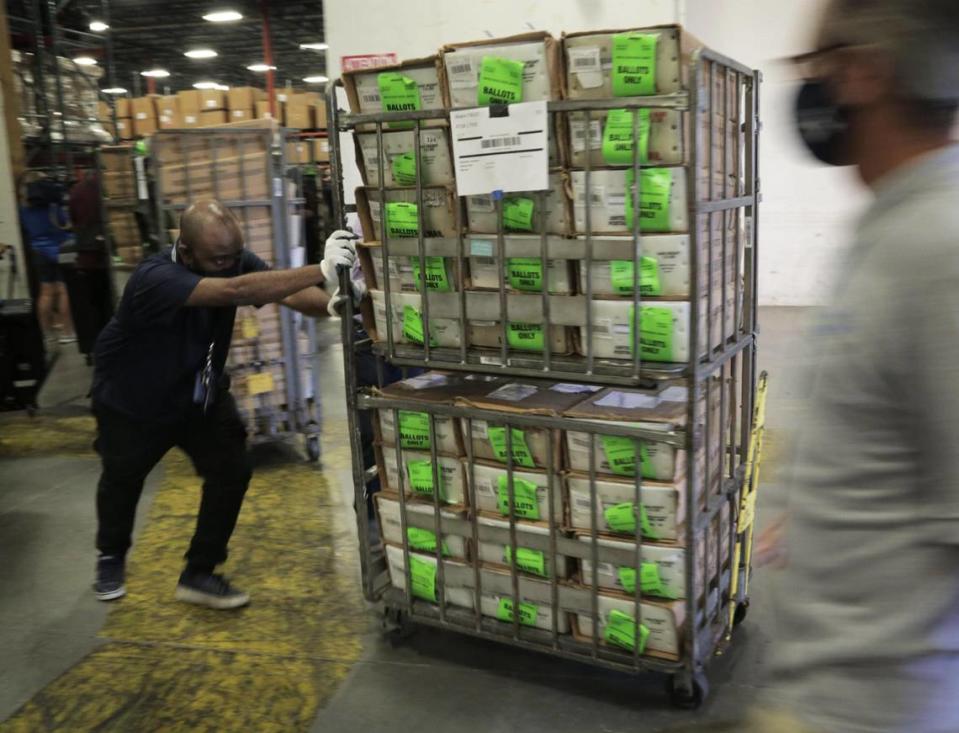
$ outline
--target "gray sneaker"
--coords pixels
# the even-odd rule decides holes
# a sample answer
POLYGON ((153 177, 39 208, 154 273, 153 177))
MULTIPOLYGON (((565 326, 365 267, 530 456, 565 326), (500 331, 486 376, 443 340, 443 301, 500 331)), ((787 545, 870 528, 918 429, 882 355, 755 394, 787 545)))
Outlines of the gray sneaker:
POLYGON ((175 594, 176 599, 182 601, 219 610, 225 610, 239 608, 248 604, 250 600, 249 595, 233 587, 223 575, 213 573, 195 572, 184 570, 180 577, 175 594))
POLYGON ((93 587, 97 599, 103 601, 115 600, 125 596, 125 561, 122 556, 100 555, 97 560, 95 581, 93 587))

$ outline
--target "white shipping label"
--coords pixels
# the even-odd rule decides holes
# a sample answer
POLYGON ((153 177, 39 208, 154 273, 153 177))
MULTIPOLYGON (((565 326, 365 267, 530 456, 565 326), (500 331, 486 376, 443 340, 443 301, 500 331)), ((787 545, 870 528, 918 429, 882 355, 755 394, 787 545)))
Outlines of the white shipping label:
POLYGON ((361 102, 365 105, 381 105, 381 98, 378 92, 371 92, 369 93, 365 93, 361 95, 361 102))
POLYGON ((206 107, 211 109, 215 109, 217 105, 217 104, 216 100, 211 99, 207 99, 209 100, 206 100, 206 107))
POLYGON ((539 191, 549 189, 547 132, 548 126, 547 105, 545 101, 507 105, 503 116, 493 116, 494 111, 502 108, 485 107, 451 111, 450 116, 453 138, 457 192, 461 196, 489 194, 495 191, 512 192, 539 191))
POLYGON ((599 87, 603 85, 603 80, 600 49, 597 45, 593 47, 567 48, 569 68, 576 76, 581 86, 586 89, 599 87))
POLYGON ((471 239, 471 255, 479 257, 493 257, 494 242, 492 240, 476 239, 471 239))
MULTIPOLYGON (((582 152, 586 149, 586 130, 584 121, 573 121, 571 125, 572 135, 572 145, 573 151, 577 153, 582 152)), ((589 147, 591 150, 600 149, 602 144, 602 128, 600 120, 591 120, 589 126, 589 147)))
POLYGON ((489 398, 498 399, 503 401, 516 402, 526 399, 537 392, 538 388, 533 385, 515 383, 511 383, 501 387, 487 395, 489 398))
POLYGON ((417 390, 435 386, 444 385, 448 383, 448 379, 447 375, 439 373, 430 372, 410 378, 401 383, 410 388, 417 390))
POLYGON ((551 391, 570 394, 588 393, 592 393, 601 389, 599 386, 568 383, 559 383, 550 387, 551 391))
POLYGON ((371 217, 375 221, 379 221, 381 210, 380 202, 372 200, 368 201, 371 217))
POLYGON ((626 193, 623 191, 615 191, 609 193, 606 198, 606 204, 607 208, 618 210, 625 208, 626 200, 626 193))
POLYGON ((464 53, 457 53, 449 56, 447 62, 447 71, 451 88, 458 89, 466 89, 478 87, 478 75, 475 69, 472 56, 464 53))
MULTIPOLYGON (((591 206, 596 207, 604 206, 605 200, 605 188, 601 186, 596 186, 590 185, 590 198, 591 206)), ((586 195, 585 188, 576 190, 576 206, 585 207, 586 201, 586 195)))
POLYGON ((639 408, 648 409, 656 407, 660 401, 658 395, 650 395, 614 390, 595 401, 595 405, 599 407, 610 407, 628 409, 637 409, 639 408))
POLYGON ((470 210, 473 213, 493 213, 495 210, 495 205, 492 197, 488 195, 476 195, 468 197, 470 210))

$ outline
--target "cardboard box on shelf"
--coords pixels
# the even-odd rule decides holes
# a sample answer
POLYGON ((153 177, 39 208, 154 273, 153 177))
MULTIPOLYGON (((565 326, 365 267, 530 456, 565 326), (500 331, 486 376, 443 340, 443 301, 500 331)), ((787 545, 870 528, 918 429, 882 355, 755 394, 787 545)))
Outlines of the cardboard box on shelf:
POLYGON ((113 173, 126 173, 133 176, 133 145, 110 145, 108 146, 101 146, 99 150, 102 170, 113 173))
MULTIPOLYGON (((634 323, 638 321, 640 357, 645 362, 685 363, 689 361, 690 305, 689 301, 645 300, 640 307, 640 315, 634 314, 634 304, 629 300, 593 300, 591 306, 591 324, 582 326, 577 330, 577 352, 585 356, 590 348, 590 337, 593 355, 598 358, 632 360, 634 351, 634 323)), ((705 339, 701 343, 701 349, 705 350, 705 339)))
MULTIPOLYGON (((428 186, 451 186, 455 184, 448 128, 421 129, 420 138, 420 174, 422 184, 428 186)), ((415 130, 387 130, 382 134, 385 180, 385 187, 414 186, 416 182, 415 139, 415 130)), ((373 133, 357 133, 355 137, 357 155, 364 184, 368 186, 379 186, 379 153, 377 135, 373 133)))
MULTIPOLYGON (((684 601, 656 602, 643 600, 640 609, 640 623, 649 631, 643 654, 673 660, 679 660, 682 646, 683 630, 687 608, 684 601)), ((601 646, 620 650, 625 654, 632 655, 632 644, 638 635, 635 626, 635 607, 634 600, 600 592, 598 600, 600 618, 598 625, 601 646), (620 643, 611 642, 612 638, 620 643)), ((595 626, 592 618, 584 612, 574 615, 574 635, 586 641, 592 641, 595 626)))
MULTIPOLYGON (((560 524, 564 516, 562 483, 559 477, 554 475, 551 480, 546 471, 513 468, 513 506, 516 519, 520 521, 548 522, 550 515, 550 485, 553 493, 553 521, 560 524)), ((497 464, 476 462, 466 470, 467 481, 475 481, 472 494, 476 499, 478 511, 502 517, 509 517, 509 484, 507 468, 497 464)))
MULTIPOLYGON (((164 132, 153 139, 153 155, 158 161, 158 175, 164 197, 175 203, 202 196, 218 196, 224 199, 242 199, 263 198, 268 195, 267 171, 269 150, 266 136, 230 134, 227 128, 215 137, 164 132), (216 169, 211 165, 214 158, 212 144, 216 140, 216 169)), ((255 212, 258 220, 269 221, 269 217, 255 212)), ((244 217, 253 218, 252 213, 243 211, 244 217)))
POLYGON ((97 101, 97 118, 101 121, 108 121, 112 120, 112 110, 109 103, 101 101, 97 101))
MULTIPOLYGON (((416 238, 418 226, 423 226, 423 237, 457 237, 457 203, 453 189, 442 187, 427 187, 422 190, 423 212, 416 211, 416 189, 390 189, 386 191, 387 215, 387 236, 391 239, 416 238), (393 219, 390 218, 389 211, 393 211, 393 219), (417 214, 422 218, 418 223, 417 214)), ((356 188, 356 206, 366 241, 381 240, 380 220, 380 193, 378 188, 356 188)))
POLYGON ((133 246, 117 246, 116 252, 118 257, 121 259, 124 264, 129 264, 134 265, 139 263, 143 257, 143 250, 141 246, 137 245, 133 246))
MULTIPOLYGON (((431 502, 434 490, 433 465, 430 451, 402 450, 403 472, 403 489, 406 495, 431 502)), ((467 496, 465 488, 464 467, 459 458, 438 455, 436 468, 440 484, 440 502, 446 505, 462 506, 466 505, 467 496)), ((397 450, 390 446, 382 445, 377 447, 377 462, 380 479, 383 486, 394 493, 399 493, 400 481, 397 450)))
POLYGON ((164 130, 175 129, 181 129, 185 127, 182 116, 178 113, 173 115, 162 116, 158 118, 158 129, 164 130))
MULTIPOLYGON (((690 255, 688 234, 643 235, 640 240, 641 254, 638 283, 642 297, 690 297, 690 255)), ((632 297, 635 286, 634 245, 632 237, 592 237, 593 255, 589 272, 585 261, 586 237, 580 237, 584 256, 577 264, 579 292, 586 293, 590 284, 594 297, 632 297)))
MULTIPOLYGON (((541 235, 505 234, 503 240, 506 264, 501 271, 505 288, 512 292, 541 293, 543 286, 543 272, 542 257, 547 256, 546 277, 549 293, 562 295, 570 294, 574 291, 573 258, 564 256, 555 258, 556 254, 567 250, 566 239, 553 235, 548 236, 544 247, 541 235)), ((470 288, 478 290, 498 290, 500 286, 499 245, 496 235, 470 235, 469 242, 470 288)))
POLYGON ((194 116, 198 118, 200 112, 203 108, 202 97, 202 92, 199 90, 186 90, 177 92, 178 106, 181 114, 194 116))
MULTIPOLYGON (((492 423, 479 419, 461 419, 462 434, 469 437, 472 428, 472 451, 474 459, 483 460, 505 464, 509 458, 505 424, 509 422, 509 414, 529 414, 557 416, 600 388, 596 386, 536 380, 511 380, 503 379, 480 394, 458 397, 457 404, 504 413, 501 422, 492 423)), ((528 468, 548 468, 551 446, 553 471, 559 470, 563 465, 559 433, 546 428, 530 427, 523 428, 511 427, 509 431, 514 466, 528 468)))
POLYGON ((309 92, 288 94, 285 101, 285 126, 294 129, 314 129, 316 125, 316 105, 320 101, 317 93, 309 92))
MULTIPOLYGON (((424 321, 421 296, 416 293, 393 292, 391 296, 390 304, 392 312, 391 324, 392 324, 394 344, 422 345, 423 333, 426 328, 424 321)), ((431 347, 459 348, 462 336, 461 322, 455 317, 450 318, 448 314, 456 313, 440 307, 437 311, 434 307, 434 297, 429 297, 430 306, 428 330, 431 347)), ((364 326, 375 342, 387 342, 387 315, 385 295, 383 291, 375 290, 370 292, 372 306, 364 312, 364 326)))
POLYGON ((284 106, 279 100, 275 100, 275 107, 278 113, 274 116, 271 112, 271 108, 268 100, 258 100, 255 104, 256 119, 277 119, 281 124, 284 118, 283 112, 284 106))
POLYGON ((133 129, 133 120, 130 118, 122 118, 118 117, 116 123, 117 137, 121 140, 132 140, 134 136, 133 129))
POLYGON ((200 112, 186 112, 182 114, 181 120, 181 127, 187 129, 196 128, 201 126, 200 117, 200 112))
POLYGON ((286 144, 286 162, 288 165, 297 164, 306 164, 311 162, 312 148, 311 140, 288 140, 286 144))
MULTIPOLYGON (((539 524, 524 522, 516 522, 517 545, 519 549, 514 553, 512 549, 509 520, 480 515, 477 519, 478 529, 477 558, 480 562, 509 567, 515 562, 518 572, 549 579, 552 575, 553 561, 549 546, 550 529, 547 523, 539 524)), ((556 558, 556 579, 567 579, 573 572, 575 563, 569 558, 557 551, 556 558)))
POLYGON ((157 113, 161 128, 163 128, 164 120, 178 120, 180 116, 179 98, 175 95, 158 96, 155 101, 157 113))
POLYGON ((251 119, 255 109, 256 102, 263 100, 266 97, 264 91, 255 87, 246 86, 244 87, 233 87, 227 91, 227 106, 231 113, 235 110, 247 113, 251 119))
MULTIPOLYGON (((553 614, 550 584, 521 575, 518 580, 520 610, 519 611, 520 625, 551 632, 553 628, 553 614)), ((514 598, 511 574, 485 567, 481 572, 481 582, 482 594, 480 599, 481 613, 485 616, 497 619, 512 626, 514 617, 514 598)), ((569 634, 570 630, 569 614, 559 609, 556 613, 556 629, 559 634, 569 634)))
POLYGON ((317 137, 312 140, 314 150, 313 152, 315 162, 330 162, 330 155, 329 140, 324 137, 317 137))
POLYGON ((131 166, 131 170, 127 171, 104 171, 101 178, 104 196, 110 199, 131 199, 137 196, 136 184, 136 180, 132 170, 132 162, 130 162, 131 166))
POLYGON ((227 109, 226 95, 224 91, 216 90, 199 90, 200 104, 200 111, 223 110, 227 109))
MULTIPOLYGON (((447 87, 447 97, 452 108, 486 106, 492 100, 504 102, 522 102, 563 99, 562 63, 559 44, 550 34, 542 32, 533 32, 503 38, 445 45, 442 50, 443 70, 447 87), (509 66, 509 62, 523 63, 521 84, 480 84, 487 79, 483 68, 495 77, 501 66, 509 66)), ((512 69, 506 68, 501 73, 509 74, 512 69)))
MULTIPOLYGON (((504 228, 514 232, 529 232, 542 233, 544 216, 547 234, 565 235, 571 233, 570 198, 569 180, 566 172, 552 172, 549 177, 550 188, 545 192, 514 192, 505 195, 502 202, 502 218, 504 228), (538 211, 542 204, 544 211, 538 211)), ((494 234, 499 230, 495 202, 492 195, 472 195, 465 198, 469 233, 494 234)))
POLYGON ((325 100, 321 99, 315 103, 314 120, 316 129, 320 130, 324 130, 328 129, 328 110, 325 100))
POLYGON ((138 122, 146 120, 155 120, 157 116, 156 101, 159 95, 147 95, 149 96, 133 98, 131 101, 132 118, 138 122))
MULTIPOLYGON (((466 565, 452 560, 444 560, 443 567, 444 587, 440 591, 437 563, 435 555, 416 552, 409 555, 413 569, 411 586, 414 597, 435 603, 439 603, 440 592, 446 605, 456 606, 472 610, 475 606, 473 590, 466 584, 472 576, 473 570, 466 565)), ((403 548, 394 545, 385 545, 391 585, 402 592, 406 593, 406 562, 403 548)))
MULTIPOLYGON (((685 523, 686 483, 682 477, 670 482, 642 480, 640 497, 642 510, 649 525, 645 529, 648 539, 666 541, 676 541, 682 539, 685 523)), ((597 532, 610 535, 632 535, 635 524, 635 480, 630 478, 598 477, 595 482, 595 495, 597 532), (629 505, 626 511, 626 520, 622 521, 623 505, 629 505)), ((590 481, 587 474, 571 473, 566 477, 569 511, 569 524, 572 529, 590 531, 592 524, 590 481)), ((597 460, 604 455, 600 447, 597 451, 597 460)))
MULTIPOLYGON (((417 240, 409 240, 409 245, 396 248, 396 241, 392 244, 388 265, 390 291, 418 293, 422 287, 419 274, 421 265, 419 255, 414 251, 409 254, 395 253, 397 249, 405 252, 415 248, 417 240)), ((457 292, 461 289, 463 280, 458 271, 458 259, 451 257, 426 255, 426 281, 428 290, 440 292, 457 292)), ((379 289, 385 286, 386 282, 383 274, 382 249, 378 242, 360 245, 358 252, 362 269, 368 286, 379 289)))
MULTIPOLYGON (((640 228, 643 233, 687 232, 689 228, 686 179, 687 171, 685 167, 643 168, 640 174, 640 228)), ((627 183, 632 174, 632 169, 598 169, 590 172, 590 225, 593 234, 628 234, 632 232, 632 187, 627 183)), ((570 172, 571 181, 575 232, 580 235, 586 232, 586 171, 576 170, 570 172)))
POLYGON ((226 110, 204 110, 200 112, 199 127, 219 126, 226 124, 230 121, 229 114, 226 110))
POLYGON ((132 111, 131 98, 123 96, 114 97, 114 101, 116 110, 116 116, 119 118, 132 118, 132 111))
MULTIPOLYGON (((641 548, 640 588, 643 595, 661 599, 674 600, 686 598, 685 548, 675 545, 656 544, 644 541, 641 548)), ((635 593, 636 581, 636 542, 599 537, 597 543, 607 556, 614 555, 613 559, 607 561, 599 560, 596 580, 599 588, 630 596, 635 593)), ((583 546, 583 557, 579 560, 580 570, 580 581, 586 586, 593 586, 593 565, 589 550, 592 542, 590 535, 579 535, 577 539, 583 546)), ((703 572, 700 564, 696 588, 698 597, 703 587, 703 572)))
MULTIPOLYGON (((383 541, 392 545, 401 546, 408 543, 411 551, 434 553, 436 543, 434 507, 430 504, 406 502, 407 540, 403 536, 399 496, 378 492, 375 496, 375 500, 383 541)), ((446 557, 462 560, 467 559, 467 542, 464 536, 443 533, 442 537, 441 552, 446 557)), ((443 508, 439 514, 443 520, 456 520, 463 518, 463 513, 443 508)))
POLYGON ((134 118, 133 121, 133 133, 135 137, 146 137, 151 135, 157 131, 158 127, 158 122, 156 117, 149 118, 142 119, 134 118))
MULTIPOLYGON (((445 85, 441 83, 440 61, 436 55, 426 58, 414 59, 390 66, 380 67, 373 70, 360 70, 343 72, 342 77, 351 112, 368 114, 384 112, 379 80, 381 75, 399 75, 408 79, 416 84, 420 110, 443 109, 449 107, 445 93, 445 85)), ((442 119, 424 121, 424 126, 446 126, 445 114, 442 119)), ((365 128, 372 129, 372 125, 365 128)))

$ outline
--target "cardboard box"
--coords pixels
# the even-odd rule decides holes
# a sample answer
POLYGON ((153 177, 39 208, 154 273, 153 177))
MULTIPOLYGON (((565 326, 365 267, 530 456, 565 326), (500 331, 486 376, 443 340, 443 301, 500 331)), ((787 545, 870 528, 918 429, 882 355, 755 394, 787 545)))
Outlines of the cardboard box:
MULTIPOLYGON (((683 601, 663 602, 644 601, 640 605, 640 623, 649 630, 644 655, 678 660, 681 656, 683 632, 686 613, 686 605, 683 601)), ((600 638, 600 646, 621 651, 625 655, 632 656, 632 651, 612 644, 606 639, 606 631, 613 609, 625 615, 635 622, 635 601, 610 594, 600 593, 598 597, 599 615, 598 631, 600 638)), ((593 619, 584 612, 574 615, 574 635, 582 640, 592 642, 594 627, 593 619)))
MULTIPOLYGON (((507 258, 505 268, 499 268, 497 257, 469 257, 470 287, 476 289, 498 290, 500 286, 500 270, 502 269, 504 287, 510 292, 542 292, 543 267, 539 258, 507 258)), ((573 263, 569 260, 552 259, 547 262, 546 275, 549 292, 553 294, 571 294, 574 288, 573 263)))
POLYGON ((314 149, 313 153, 315 162, 330 162, 330 155, 329 140, 326 138, 315 138, 312 140, 314 149))
MULTIPOLYGON (((414 412, 399 410, 399 416, 401 427, 401 448, 406 449, 429 449, 428 414, 424 412, 414 412)), ((434 432, 437 442, 437 450, 440 454, 457 457, 463 456, 457 424, 452 418, 436 415, 434 419, 434 432)), ((395 446, 396 439, 393 410, 377 410, 378 420, 376 424, 379 432, 378 438, 384 445, 395 446)))
POLYGON ((139 263, 143 258, 143 248, 138 245, 134 246, 117 246, 116 250, 117 256, 121 259, 123 263, 135 265, 139 263))
POLYGON ((158 117, 174 117, 179 115, 180 111, 179 99, 177 95, 168 95, 164 96, 159 96, 155 98, 155 103, 158 117))
MULTIPOLYGON (((653 533, 651 539, 666 541, 679 541, 683 536, 685 520, 686 485, 684 479, 680 478, 672 482, 658 482, 643 479, 641 486, 641 504, 653 533)), ((609 526, 606 511, 620 504, 635 504, 635 480, 600 477, 595 482, 595 495, 597 530, 601 534, 615 535, 620 533, 609 526)), ((590 496, 590 481, 587 474, 572 473, 566 477, 569 511, 569 524, 572 529, 590 531, 592 524, 592 514, 590 496)), ((604 455, 600 446, 597 452, 597 462, 604 455)))
MULTIPOLYGON (((405 542, 402 529, 401 508, 398 495, 391 495, 378 492, 375 496, 375 500, 383 541, 392 545, 403 546, 405 542)), ((433 505, 411 502, 406 502, 407 529, 413 528, 423 531, 415 534, 423 535, 427 531, 435 548, 435 520, 433 505)), ((441 546, 444 557, 465 560, 467 556, 467 543, 465 537, 454 534, 443 533, 441 546)), ((412 550, 431 552, 428 537, 411 537, 407 532, 412 550)), ((462 513, 444 509, 440 513, 442 520, 455 520, 462 517, 462 513)))
MULTIPOLYGON (((635 148, 631 139, 624 140, 625 151, 608 158, 603 153, 603 140, 608 115, 607 111, 592 111, 588 127, 585 113, 567 113, 567 124, 570 137, 568 157, 572 166, 585 167, 588 147, 590 167, 595 168, 607 166, 630 166, 635 148), (587 128, 589 132, 587 141, 587 128)), ((641 162, 662 165, 679 165, 687 163, 687 152, 689 148, 689 132, 685 122, 685 114, 677 110, 652 108, 646 110, 649 117, 649 131, 645 155, 641 155, 641 162)))
MULTIPOLYGON (((465 585, 473 571, 466 565, 450 560, 443 560, 445 586, 440 590, 439 576, 435 555, 420 553, 410 553, 411 561, 432 570, 436 591, 435 602, 439 601, 441 591, 445 605, 456 606, 472 610, 475 606, 475 596, 473 590, 465 585)), ((406 571, 405 556, 402 548, 387 544, 385 548, 386 552, 391 585, 402 592, 406 593, 406 571)))
POLYGON ((316 125, 316 104, 320 101, 318 94, 311 92, 288 94, 285 100, 285 126, 294 129, 314 129, 316 125))
MULTIPOLYGON (((641 359, 646 362, 684 363, 689 361, 690 303, 686 301, 646 300, 641 306, 640 324, 645 317, 656 322, 661 315, 665 320, 662 326, 665 330, 664 334, 640 326, 639 343, 641 359)), ((591 333, 593 355, 598 358, 631 360, 633 356, 634 341, 633 328, 633 303, 628 300, 593 300, 591 306, 591 325, 578 328, 577 352, 586 356, 590 345, 587 328, 591 333)), ((701 339, 701 351, 705 349, 705 339, 701 339)))
MULTIPOLYGON (((570 198, 571 194, 568 176, 565 172, 552 172, 549 177, 550 188, 545 192, 513 192, 506 195, 503 200, 503 228, 508 230, 541 233, 543 229, 543 219, 545 215, 545 229, 548 234, 565 235, 571 233, 570 198), (509 206, 518 200, 531 209, 528 229, 522 228, 525 223, 525 217, 510 214, 509 206), (544 206, 544 212, 539 211, 540 206, 544 206)), ((467 197, 467 218, 469 233, 496 234, 500 229, 493 195, 472 195, 467 197)))
POLYGON ((225 110, 202 110, 199 116, 199 127, 219 126, 226 124, 230 121, 228 112, 225 110))
POLYGON ((649 94, 665 95, 676 93, 688 88, 688 69, 692 54, 704 45, 677 25, 661 25, 647 28, 593 31, 564 34, 562 39, 566 78, 566 91, 569 99, 607 99, 615 96, 612 83, 613 36, 622 33, 648 34, 656 37, 655 65, 654 76, 649 94))
POLYGON ((133 162, 133 146, 129 145, 111 145, 100 147, 100 159, 102 170, 111 173, 124 173, 132 176, 134 171, 133 162))
MULTIPOLYGON (((424 237, 457 237, 457 200, 452 189, 441 187, 427 187, 422 190, 423 212, 418 212, 424 237)), ((379 241, 382 234, 380 226, 380 191, 376 188, 361 188, 356 189, 356 200, 357 210, 366 241, 379 241)), ((400 203, 416 204, 416 189, 390 189, 386 191, 386 204, 400 203)), ((407 238, 416 239, 415 233, 410 229, 411 237, 390 237, 390 240, 407 238)))
MULTIPOLYGON (((449 104, 445 95, 445 84, 441 83, 439 58, 435 56, 410 60, 395 65, 380 67, 373 70, 347 71, 341 74, 351 113, 378 113, 383 112, 378 80, 380 74, 389 73, 399 73, 415 81, 419 92, 421 109, 426 110, 448 108, 449 104)), ((425 126, 446 125, 445 115, 443 119, 424 121, 425 126)), ((372 125, 365 128, 372 129, 372 125)))
POLYGON ((307 164, 311 162, 312 151, 313 147, 311 141, 307 140, 291 140, 286 142, 286 165, 297 164, 307 164))
MULTIPOLYGON (((627 185, 627 175, 632 173, 631 169, 597 169, 590 172, 590 223, 593 234, 626 234, 632 232, 632 222, 627 223, 627 209, 632 207, 632 190, 627 185)), ((652 183, 656 176, 669 175, 668 213, 661 214, 662 202, 643 195, 641 183, 640 202, 640 228, 643 233, 687 232, 689 228, 686 176, 688 171, 683 167, 667 167, 663 168, 644 168, 641 172, 641 179, 652 183)), ((575 233, 580 234, 586 233, 586 171, 573 170, 571 175, 575 233)))
POLYGON ((158 127, 158 122, 156 117, 150 117, 152 118, 141 119, 133 118, 133 133, 134 137, 146 137, 151 135, 157 131, 158 127))
POLYGON ((201 127, 200 112, 184 112, 180 121, 182 128, 188 129, 201 127))
POLYGON ((321 99, 315 103, 314 119, 315 123, 315 128, 319 130, 328 130, 328 110, 325 100, 321 99))
POLYGON ((108 103, 101 101, 97 101, 97 117, 102 122, 112 121, 112 111, 111 107, 108 103))
POLYGON ((198 118, 200 112, 203 108, 203 99, 201 90, 185 90, 177 92, 178 106, 181 114, 194 116, 198 118))
MULTIPOLYGON (((422 300, 420 294, 393 292, 391 296, 392 323, 394 344, 401 344, 422 346, 421 341, 415 340, 417 331, 403 327, 411 321, 417 321, 425 331, 426 325, 423 321, 422 300)), ((441 309, 437 310, 432 307, 433 298, 430 298, 429 329, 430 347, 459 348, 462 336, 462 328, 459 319, 440 316, 451 312, 441 309)), ((375 342, 387 342, 387 317, 384 291, 375 290, 370 292, 372 303, 372 319, 364 319, 366 329, 375 342)))
MULTIPOLYGON (((418 274, 420 270, 420 259, 418 254, 402 255, 393 255, 392 251, 388 261, 389 281, 390 292, 420 292, 422 287, 418 274)), ((462 279, 457 268, 458 260, 451 257, 439 257, 427 256, 426 268, 427 274, 427 286, 431 291, 448 292, 458 292, 462 286, 462 279)), ((383 274, 382 250, 378 242, 371 245, 361 245, 359 250, 361 264, 368 287, 381 288, 387 284, 383 274), (372 274, 372 278, 365 276, 368 272, 372 274)))
POLYGON ((101 177, 101 181, 104 196, 110 199, 128 199, 135 198, 137 194, 136 179, 132 170, 132 161, 131 163, 131 170, 125 171, 104 171, 101 177))
MULTIPOLYGON (((558 524, 563 521, 564 513, 562 483, 556 475, 551 479, 546 472, 513 468, 514 510, 518 521, 549 522, 549 496, 551 484, 553 499, 553 521, 558 524)), ((472 496, 476 499, 478 511, 508 517, 508 503, 509 493, 507 468, 500 465, 476 462, 466 470, 467 481, 474 481, 472 496)))
MULTIPOLYGON (((477 559, 481 562, 508 568, 514 560, 519 572, 543 578, 550 578, 553 564, 549 548, 550 528, 546 525, 521 522, 516 522, 517 545, 520 549, 515 555, 511 550, 510 524, 508 520, 479 516, 477 520, 478 528, 477 559)), ((556 553, 556 578, 565 580, 573 573, 574 567, 572 560, 564 555, 556 553)))
POLYGON ((447 96, 452 108, 475 107, 481 104, 479 100, 479 83, 483 58, 489 56, 517 61, 524 63, 521 99, 511 101, 524 101, 559 100, 563 98, 562 64, 559 43, 546 32, 533 32, 497 39, 451 44, 442 48, 442 63, 448 91, 447 96))
MULTIPOLYGON (((456 404, 504 413, 501 422, 492 424, 480 419, 460 419, 463 437, 471 437, 473 459, 506 464, 508 448, 504 424, 509 422, 509 414, 531 414, 557 416, 600 388, 596 386, 535 380, 512 380, 502 379, 479 394, 457 397, 456 404), (491 439, 490 429, 497 431, 491 439)), ((510 431, 513 451, 513 466, 517 467, 545 469, 549 467, 551 446, 553 471, 558 470, 563 465, 559 433, 545 428, 528 427, 520 428, 512 427, 510 431)))
POLYGON ((123 96, 118 96, 114 98, 116 113, 117 118, 133 118, 132 109, 131 98, 123 96))
MULTIPOLYGON (((431 502, 433 493, 432 462, 431 452, 402 450, 403 469, 403 489, 407 496, 431 502)), ((443 504, 461 506, 465 506, 467 497, 465 489, 464 467, 459 458, 438 455, 437 469, 441 488, 440 499, 443 504)), ((394 447, 384 445, 378 447, 377 454, 378 469, 382 485, 394 493, 399 493, 400 479, 398 472, 397 452, 394 447)))
MULTIPOLYGON (((256 118, 261 119, 274 119, 274 115, 271 114, 270 109, 270 104, 268 100, 259 100, 255 102, 256 118)), ((275 100, 275 105, 277 112, 275 118, 282 123, 284 117, 283 112, 284 104, 278 100, 275 100)))
POLYGON ((255 87, 245 86, 247 87, 233 87, 227 91, 227 105, 232 117, 236 117, 232 113, 234 111, 239 111, 248 115, 246 118, 249 119, 253 117, 256 103, 264 99, 265 95, 264 91, 255 87))
MULTIPOLYGON (((428 186, 451 186, 455 184, 448 128, 421 129, 420 138, 420 174, 422 184, 428 186)), ((402 156, 409 156, 410 161, 415 153, 415 130, 386 130, 382 135, 385 179, 385 187, 415 186, 415 163, 402 166, 406 159, 396 160, 402 156), (398 171, 402 179, 398 181, 394 171, 398 171), (411 173, 414 178, 408 178, 411 173)), ((379 155, 377 135, 373 133, 357 133, 354 137, 357 149, 357 155, 364 184, 368 186, 379 186, 379 155)))
MULTIPOLYGON (((550 584, 521 575, 518 580, 521 625, 551 632, 553 628, 553 615, 550 584)), ((480 599, 481 613, 485 616, 513 625, 513 611, 514 599, 511 574, 488 568, 481 570, 481 585, 482 593, 480 599)), ((556 613, 556 629, 559 634, 569 634, 570 629, 569 615, 562 610, 556 613)))
MULTIPOLYGON (((263 198, 269 195, 269 183, 266 175, 269 152, 265 136, 229 135, 228 129, 216 137, 216 165, 214 170, 210 138, 166 132, 154 137, 153 154, 159 163, 157 173, 163 196, 172 203, 181 203, 203 196, 211 196, 223 199, 248 199, 263 198)), ((262 222, 265 229, 247 237, 247 246, 253 249, 257 239, 270 242, 271 227, 268 207, 262 207, 266 213, 242 211, 241 221, 262 222)), ((266 251, 272 254, 272 243, 266 251)))
POLYGON ((200 111, 225 110, 227 109, 226 95, 224 91, 216 90, 198 90, 200 99, 200 111))
POLYGON ((132 117, 136 122, 147 120, 155 120, 157 116, 155 101, 157 97, 155 94, 143 97, 138 97, 131 100, 131 105, 132 117))

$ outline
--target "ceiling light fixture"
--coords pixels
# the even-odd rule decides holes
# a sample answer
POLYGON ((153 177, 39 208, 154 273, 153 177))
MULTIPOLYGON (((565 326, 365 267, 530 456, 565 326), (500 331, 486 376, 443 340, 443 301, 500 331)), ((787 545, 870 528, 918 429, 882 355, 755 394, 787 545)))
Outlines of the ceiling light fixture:
POLYGON ((74 63, 80 66, 92 66, 97 64, 97 60, 95 58, 88 56, 78 56, 73 59, 74 63))
POLYGON ((257 63, 247 66, 246 68, 251 71, 256 72, 266 72, 270 70, 275 70, 278 68, 275 66, 268 65, 264 63, 257 63))
POLYGON ((217 57, 218 53, 211 49, 193 49, 195 50, 190 50, 184 53, 185 56, 192 59, 207 59, 217 57))
POLYGON ((214 88, 215 89, 221 91, 227 91, 230 89, 229 85, 221 84, 216 84, 214 88))
POLYGON ((155 68, 150 70, 142 71, 141 75, 145 77, 156 78, 165 78, 170 76, 170 72, 164 69, 160 68, 155 68))
POLYGON ((111 87, 113 88, 108 88, 101 90, 106 94, 116 95, 121 94, 127 94, 127 89, 120 87, 111 87))
POLYGON ((109 29, 110 25, 98 20, 96 20, 89 23, 89 30, 95 32, 103 32, 109 29))
POLYGON ((234 10, 222 10, 220 11, 214 11, 202 16, 205 21, 218 23, 219 22, 229 22, 238 21, 244 18, 242 14, 234 10))
POLYGON ((329 47, 327 43, 318 42, 316 43, 303 43, 299 44, 299 50, 313 50, 320 51, 327 50, 329 47))
POLYGON ((303 78, 303 81, 307 83, 324 83, 329 81, 328 77, 320 75, 316 75, 314 76, 310 76, 303 78))
POLYGON ((193 88, 201 90, 211 90, 215 89, 220 85, 216 82, 210 81, 201 81, 193 84, 193 88))

